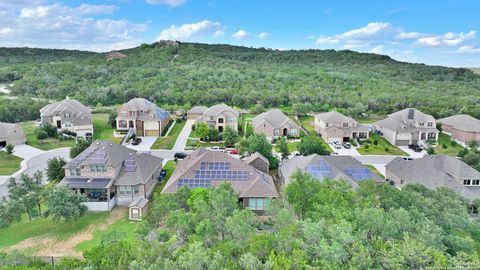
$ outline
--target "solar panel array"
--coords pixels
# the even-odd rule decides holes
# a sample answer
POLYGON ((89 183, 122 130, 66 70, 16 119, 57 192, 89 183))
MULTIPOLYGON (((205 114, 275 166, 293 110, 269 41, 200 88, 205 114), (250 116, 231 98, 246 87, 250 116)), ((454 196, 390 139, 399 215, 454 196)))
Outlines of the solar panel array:
POLYGON ((123 165, 125 173, 126 172, 135 172, 137 167, 136 164, 135 157, 131 155, 129 155, 124 161, 123 165))
POLYGON ((350 176, 353 180, 358 181, 370 179, 372 179, 373 174, 372 173, 368 168, 347 168, 345 171, 346 174, 350 176))
POLYGON ((305 170, 314 177, 320 179, 322 179, 326 177, 329 178, 333 178, 333 174, 332 167, 331 165, 326 164, 324 160, 319 160, 319 163, 317 164, 308 165, 305 170))
POLYGON ((179 187, 186 185, 190 187, 209 187, 211 180, 219 180, 240 181, 244 181, 248 180, 249 172, 242 170, 231 170, 231 162, 216 161, 211 162, 201 162, 199 170, 195 170, 193 178, 183 178, 178 180, 177 185, 179 187))
POLYGON ((81 153, 75 158, 70 162, 70 165, 75 166, 77 166, 82 162, 96 150, 96 148, 94 147, 88 147, 86 150, 81 153))
POLYGON ((157 116, 161 119, 164 119, 168 117, 169 115, 170 114, 166 111, 162 109, 157 107, 156 112, 157 116))
POLYGON ((106 150, 102 149, 95 151, 91 157, 89 164, 106 164, 107 162, 107 154, 106 150))

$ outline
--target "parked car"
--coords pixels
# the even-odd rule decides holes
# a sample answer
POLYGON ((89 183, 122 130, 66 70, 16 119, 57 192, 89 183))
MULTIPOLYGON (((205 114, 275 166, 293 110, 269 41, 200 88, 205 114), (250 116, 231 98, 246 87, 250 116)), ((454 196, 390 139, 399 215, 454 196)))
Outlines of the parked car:
POLYGON ((214 147, 211 147, 208 149, 212 151, 225 152, 225 148, 216 146, 212 146, 214 147))
POLYGON ((92 133, 86 133, 86 139, 88 140, 92 140, 93 138, 93 137, 92 133))
POLYGON ((236 149, 234 149, 229 152, 229 153, 233 155, 238 155, 239 153, 240 152, 236 149))
POLYGON ((142 139, 140 138, 136 138, 132 141, 132 145, 139 145, 142 141, 142 139))
POLYGON ((408 147, 416 152, 420 152, 424 149, 422 147, 417 144, 410 144, 408 147))
POLYGON ((161 182, 163 180, 167 173, 166 170, 161 170, 159 174, 158 181, 161 182))
POLYGON ((343 142, 342 145, 345 149, 350 149, 351 148, 351 144, 348 142, 343 142))
POLYGON ((341 145, 338 141, 334 141, 336 142, 333 142, 333 145, 335 149, 341 149, 341 145))
POLYGON ((188 155, 186 153, 180 152, 178 152, 174 154, 174 158, 177 159, 183 159, 187 157, 188 155))

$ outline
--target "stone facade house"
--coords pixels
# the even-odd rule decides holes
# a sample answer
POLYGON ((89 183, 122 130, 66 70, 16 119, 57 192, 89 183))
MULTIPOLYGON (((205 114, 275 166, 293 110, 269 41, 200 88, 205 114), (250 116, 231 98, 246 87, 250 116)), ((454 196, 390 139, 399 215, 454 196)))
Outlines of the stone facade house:
POLYGON ((209 108, 205 106, 194 106, 194 107, 187 111, 187 119, 190 119, 195 120, 201 117, 204 112, 209 108))
POLYGON ((300 136, 301 127, 282 112, 277 109, 272 109, 255 116, 252 120, 252 125, 255 133, 264 134, 266 137, 271 138, 282 136, 291 136, 296 137, 300 136))
POLYGON ((315 120, 314 122, 316 131, 326 142, 331 143, 336 141, 341 142, 347 142, 353 139, 368 139, 369 135, 369 129, 367 126, 359 124, 355 119, 346 116, 340 113, 335 111, 330 112, 322 113, 315 115, 315 120))
POLYGON ((201 115, 196 119, 195 123, 206 123, 210 128, 214 128, 220 132, 223 132, 226 128, 230 128, 236 131, 238 130, 238 119, 240 115, 238 111, 227 105, 222 103, 223 104, 218 104, 204 110, 203 111, 204 107, 195 107, 190 110, 187 114, 189 119, 193 119, 194 115, 201 113, 201 115))
POLYGON ((47 105, 40 110, 41 122, 44 123, 48 123, 58 128, 58 130, 66 130, 77 133, 77 137, 84 137, 82 138, 92 137, 94 132, 93 127, 91 109, 74 99, 67 98, 64 100, 47 105))
POLYGON ((123 146, 106 141, 99 141, 94 142, 84 151, 72 160, 64 167, 65 171, 65 177, 58 185, 66 186, 80 194, 85 194, 89 200, 84 204, 92 211, 109 211, 116 205, 123 205, 128 206, 137 199, 147 199, 153 191, 155 186, 158 181, 159 174, 162 168, 162 159, 145 153, 139 153, 123 146))
POLYGON ((204 148, 199 148, 184 159, 179 162, 175 170, 162 191, 162 193, 175 193, 177 189, 183 186, 187 186, 191 188, 217 186, 224 182, 230 183, 237 194, 242 205, 262 216, 270 200, 279 196, 272 178, 269 174, 261 171, 241 160, 235 158, 226 153, 215 151, 211 151, 204 148))
POLYGON ((10 123, 6 123, 0 122, 0 148, 2 148, 9 144, 14 146, 18 145, 23 144, 26 142, 26 137, 25 133, 21 127, 19 125, 10 123))
POLYGON ((451 138, 466 145, 471 141, 475 140, 480 142, 480 120, 473 117, 469 115, 455 115, 441 119, 440 118, 437 122, 441 124, 442 130, 445 133, 451 136, 451 138))
POLYGON ((435 155, 413 160, 397 157, 386 165, 386 179, 394 182, 396 186, 401 188, 405 185, 414 183, 421 184, 430 189, 435 189, 441 187, 446 187, 455 191, 465 198, 470 200, 474 200, 480 197, 480 172, 471 167, 459 159, 444 155, 435 155))
POLYGON ((136 136, 152 136, 159 137, 162 133, 170 120, 170 113, 160 108, 153 103, 143 98, 135 98, 120 106, 116 120, 117 124, 117 129, 123 130, 134 129, 136 136))
POLYGON ((427 140, 437 141, 439 132, 436 128, 436 121, 434 117, 412 108, 408 108, 389 115, 386 119, 381 120, 374 124, 376 130, 380 131, 383 135, 392 145, 399 146, 405 146, 412 144, 427 145, 427 140))

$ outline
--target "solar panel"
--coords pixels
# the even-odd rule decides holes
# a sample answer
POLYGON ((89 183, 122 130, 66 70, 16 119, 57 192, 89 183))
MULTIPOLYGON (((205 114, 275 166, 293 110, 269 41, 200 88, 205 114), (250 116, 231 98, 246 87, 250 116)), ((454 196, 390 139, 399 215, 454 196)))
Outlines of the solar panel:
POLYGON ((136 165, 126 165, 128 166, 124 166, 124 171, 127 172, 135 172, 136 170, 136 165))
POLYGON ((187 186, 190 188, 194 188, 199 187, 206 188, 210 186, 210 180, 204 180, 185 178, 187 179, 179 179, 177 183, 178 188, 179 187, 183 186, 187 186))
POLYGON ((350 176, 353 180, 358 181, 370 179, 372 178, 373 174, 370 169, 366 168, 347 168, 345 171, 346 174, 350 176))
POLYGON ((328 178, 333 178, 333 173, 332 168, 331 166, 326 164, 324 160, 319 160, 318 164, 314 164, 306 166, 306 172, 313 176, 314 177, 319 179, 328 178))
POLYGON ((157 107, 156 112, 157 116, 161 119, 164 119, 168 117, 169 115, 170 114, 166 111, 162 109, 157 107))

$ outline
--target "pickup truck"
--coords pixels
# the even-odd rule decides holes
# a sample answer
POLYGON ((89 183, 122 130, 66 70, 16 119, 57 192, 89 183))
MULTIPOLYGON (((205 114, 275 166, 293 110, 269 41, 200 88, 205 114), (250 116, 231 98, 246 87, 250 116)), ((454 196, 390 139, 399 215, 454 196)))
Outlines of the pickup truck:
POLYGON ((409 149, 414 150, 416 152, 420 152, 424 149, 422 147, 417 144, 411 144, 407 147, 409 147, 409 149))

